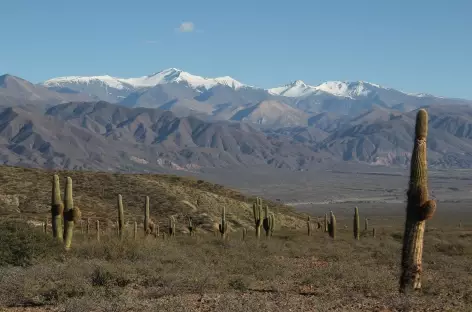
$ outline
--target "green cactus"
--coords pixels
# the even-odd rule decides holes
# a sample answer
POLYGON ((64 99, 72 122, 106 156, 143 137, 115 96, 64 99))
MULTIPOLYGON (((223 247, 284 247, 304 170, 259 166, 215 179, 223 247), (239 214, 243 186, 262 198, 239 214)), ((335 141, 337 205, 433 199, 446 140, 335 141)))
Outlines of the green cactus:
POLYGON ((274 230, 276 225, 276 221, 274 213, 271 213, 269 217, 270 217, 270 235, 272 238, 274 230))
POLYGON ((48 220, 48 218, 46 217, 44 222, 43 225, 43 230, 45 234, 47 234, 48 220))
POLYGON ((368 231, 368 220, 369 219, 365 218, 365 222, 364 226, 365 224, 364 229, 366 231, 368 231))
POLYGON ((120 239, 122 240, 124 236, 124 211, 122 199, 122 195, 120 194, 118 194, 117 202, 118 208, 118 231, 120 239))
POLYGON ((247 229, 246 228, 242 228, 242 240, 244 241, 246 239, 247 233, 247 229))
POLYGON ((227 230, 227 226, 225 212, 225 207, 223 206, 221 218, 221 223, 219 225, 219 231, 223 239, 226 238, 227 230))
POLYGON ((263 216, 262 199, 258 197, 256 197, 256 203, 253 204, 253 211, 255 226, 256 234, 256 238, 260 238, 261 229, 263 221, 263 216))
POLYGON ((188 219, 188 225, 189 235, 192 236, 193 234, 194 229, 193 224, 192 218, 190 216, 188 219))
POLYGON ((307 218, 307 235, 310 236, 311 236, 311 219, 309 215, 307 218))
POLYGON ((360 239, 360 225, 359 214, 358 207, 355 207, 354 220, 353 228, 354 236, 355 239, 358 240, 360 239))
POLYGON ((145 199, 144 219, 143 225, 144 229, 144 232, 145 236, 149 235, 150 233, 150 229, 149 225, 150 221, 150 201, 149 196, 146 196, 145 199))
POLYGON ((271 229, 273 229, 273 216, 269 213, 269 209, 267 205, 266 206, 264 209, 264 212, 263 227, 266 233, 266 237, 269 238, 271 233, 271 229))
POLYGON ((137 237, 138 229, 138 225, 136 221, 134 222, 133 237, 136 241, 137 237))
POLYGON ((421 289, 422 258, 424 239, 424 233, 426 220, 432 218, 436 209, 436 201, 428 199, 427 149, 426 143, 428 128, 428 115, 425 109, 420 109, 417 114, 416 121, 414 145, 411 160, 409 187, 407 194, 407 202, 406 217, 403 240, 402 257, 401 265, 402 269, 400 280, 400 292, 405 293, 411 290, 416 290, 421 289))
POLYGON ((72 189, 72 179, 69 177, 67 177, 64 195, 64 239, 65 249, 69 250, 71 246, 74 228, 74 224, 81 218, 81 213, 79 207, 74 207, 72 189))
POLYGON ((329 225, 328 216, 326 212, 324 220, 324 232, 329 232, 329 225))
POLYGON ((169 217, 169 222, 168 227, 169 235, 170 237, 174 237, 176 233, 176 225, 175 218, 172 216, 169 217))
POLYGON ((100 224, 99 220, 96 220, 96 240, 99 241, 100 241, 100 224))
POLYGON ((331 210, 330 215, 330 219, 329 226, 329 236, 334 239, 336 238, 336 219, 333 212, 331 210))
POLYGON ((63 242, 63 227, 62 222, 64 210, 64 205, 61 198, 59 176, 56 174, 54 174, 52 184, 52 190, 51 213, 51 221, 53 237, 57 239, 58 241, 63 242))

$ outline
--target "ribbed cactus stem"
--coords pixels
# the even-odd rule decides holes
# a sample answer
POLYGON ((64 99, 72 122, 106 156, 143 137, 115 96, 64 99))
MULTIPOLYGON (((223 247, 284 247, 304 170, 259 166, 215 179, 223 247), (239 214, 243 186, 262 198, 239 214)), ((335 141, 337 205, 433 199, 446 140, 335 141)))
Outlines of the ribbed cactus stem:
POLYGON ((66 250, 70 249, 72 243, 72 239, 74 230, 74 225, 80 218, 80 211, 78 208, 74 208, 73 196, 72 189, 72 179, 69 177, 67 177, 64 195, 64 245, 66 250))
POLYGON ((329 227, 328 214, 325 214, 324 223, 324 232, 329 232, 329 227))
POLYGON ((219 225, 219 230, 222 238, 224 239, 226 236, 227 231, 226 216, 225 211, 226 213, 225 207, 223 206, 221 218, 221 223, 219 225))
POLYGON ((256 199, 256 203, 253 204, 253 211, 255 226, 255 230, 256 238, 260 238, 260 234, 263 221, 262 203, 262 199, 258 197, 256 199))
POLYGON ((307 235, 310 236, 311 236, 311 219, 309 215, 307 218, 307 235))
POLYGON ((274 228, 275 230, 276 222, 275 216, 272 212, 270 215, 270 236, 273 236, 274 228))
POLYGON ((100 241, 100 224, 99 220, 96 220, 96 240, 99 241, 100 241))
POLYGON ((272 227, 271 223, 272 221, 269 213, 269 209, 267 205, 266 206, 264 209, 264 212, 263 227, 266 233, 266 237, 268 238, 270 237, 271 225, 272 227))
POLYGON ((404 293, 413 290, 421 289, 422 259, 424 239, 425 221, 432 217, 436 209, 436 202, 428 199, 427 152, 426 142, 428 129, 428 115, 425 109, 420 109, 417 114, 416 121, 414 145, 411 160, 409 187, 407 194, 407 202, 406 217, 403 241, 402 256, 402 271, 400 279, 400 292, 404 293))
POLYGON ((150 232, 149 224, 150 222, 150 201, 149 196, 146 196, 145 199, 144 218, 143 226, 144 228, 144 233, 146 237, 150 232))
POLYGON ((51 213, 51 221, 53 237, 57 239, 58 241, 63 242, 63 227, 62 222, 64 210, 64 205, 61 198, 60 185, 59 176, 56 174, 54 174, 52 184, 52 190, 51 213))
POLYGON ((334 214, 331 210, 330 215, 329 232, 329 236, 334 239, 336 238, 336 219, 334 214))
POLYGON ((355 207, 354 220, 353 228, 354 236, 355 239, 358 240, 360 239, 360 225, 359 214, 358 207, 355 207))
POLYGON ((194 227, 193 226, 193 222, 191 217, 189 217, 188 220, 188 225, 189 235, 192 236, 193 234, 194 227))
POLYGON ((120 239, 123 239, 124 235, 124 211, 122 199, 122 195, 120 194, 118 194, 117 202, 118 208, 118 230, 120 239))
POLYGON ((175 236, 175 230, 176 226, 175 224, 175 220, 173 216, 169 217, 169 226, 168 224, 169 236, 171 237, 175 236))

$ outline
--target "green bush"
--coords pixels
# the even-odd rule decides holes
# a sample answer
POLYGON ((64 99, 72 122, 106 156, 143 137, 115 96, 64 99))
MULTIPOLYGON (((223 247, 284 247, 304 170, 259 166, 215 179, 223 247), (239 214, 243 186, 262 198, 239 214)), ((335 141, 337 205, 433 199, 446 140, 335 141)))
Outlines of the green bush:
POLYGON ((52 236, 45 234, 39 229, 33 227, 22 221, 6 221, 4 222, 0 222, 0 266, 21 266, 23 267, 32 265, 34 261, 50 256, 54 256, 60 253, 60 244, 53 240, 52 236))

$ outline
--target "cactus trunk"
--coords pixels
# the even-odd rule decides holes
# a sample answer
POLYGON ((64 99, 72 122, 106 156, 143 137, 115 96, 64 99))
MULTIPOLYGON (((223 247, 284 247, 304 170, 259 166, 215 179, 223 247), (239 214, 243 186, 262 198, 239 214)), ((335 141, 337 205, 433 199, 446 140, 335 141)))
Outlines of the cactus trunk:
POLYGON ((118 231, 120 239, 122 240, 124 236, 124 210, 122 200, 122 195, 120 194, 118 194, 117 202, 118 208, 118 231))
POLYGON ((261 238, 260 237, 261 227, 263 222, 263 218, 262 213, 263 215, 262 209, 263 211, 262 204, 262 199, 258 197, 256 199, 256 203, 253 204, 253 211, 255 226, 255 234, 257 239, 261 238))
POLYGON ((311 236, 311 220, 309 215, 307 218, 307 235, 310 236, 311 236))
POLYGON ((425 221, 433 216, 436 209, 436 202, 432 200, 428 200, 427 175, 427 153, 426 142, 428 127, 428 114, 424 109, 420 109, 417 114, 415 130, 415 138, 413 152, 411 158, 410 176, 408 193, 406 217, 403 241, 402 255, 402 259, 401 263, 402 271, 400 279, 400 292, 404 293, 413 290, 421 289, 422 260, 424 232, 425 228, 425 221))
POLYGON ((66 250, 70 249, 72 243, 72 239, 74 230, 74 225, 80 218, 80 210, 74 207, 73 199, 72 186, 72 179, 69 177, 67 177, 64 195, 64 244, 66 250))
POLYGON ((368 231, 368 220, 369 219, 365 218, 365 225, 364 230, 367 231, 368 231))
POLYGON ((324 223, 324 232, 329 232, 329 227, 328 216, 329 215, 325 214, 324 223))
POLYGON ((357 240, 361 239, 360 238, 360 227, 359 214, 358 207, 355 207, 354 220, 353 230, 354 232, 354 238, 357 240))
POLYGON ((330 215, 329 232, 329 236, 334 239, 336 238, 336 219, 333 212, 331 210, 330 215))
POLYGON ((99 220, 96 220, 96 240, 99 241, 100 241, 100 224, 99 220))
POLYGON ((225 207, 223 206, 221 218, 221 223, 219 225, 219 230, 222 238, 225 239, 226 237, 227 231, 227 227, 225 213, 225 207))
POLYGON ((150 203, 149 196, 146 196, 145 200, 144 219, 143 225, 144 229, 145 236, 147 236, 150 232, 149 224, 150 220, 150 203))
POLYGON ((53 177, 52 190, 51 214, 51 221, 53 237, 57 239, 58 241, 63 242, 63 230, 62 221, 64 209, 64 206, 61 198, 59 176, 55 174, 53 177))

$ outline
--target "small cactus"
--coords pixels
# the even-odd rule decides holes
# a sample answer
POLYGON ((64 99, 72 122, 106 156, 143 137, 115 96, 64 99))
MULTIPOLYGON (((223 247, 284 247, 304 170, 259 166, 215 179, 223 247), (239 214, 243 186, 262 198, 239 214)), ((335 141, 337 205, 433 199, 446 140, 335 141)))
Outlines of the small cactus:
POLYGON ((100 224, 99 220, 96 220, 96 240, 99 241, 100 241, 100 224))
POLYGON ((336 238, 336 219, 333 212, 331 210, 330 214, 329 231, 329 236, 334 239, 336 238))
POLYGON ((90 232, 90 218, 87 218, 86 223, 86 233, 87 237, 89 236, 90 232))
POLYGON ((149 224, 150 222, 150 201, 149 196, 146 196, 145 199, 144 219, 143 225, 144 229, 144 233, 146 237, 150 232, 149 224))
POLYGON ((194 229, 193 224, 192 218, 190 216, 188 219, 188 225, 189 235, 192 236, 193 234, 194 229))
POLYGON ((133 237, 136 241, 137 237, 138 229, 138 225, 136 221, 134 222, 133 237))
POLYGON ((309 215, 307 218, 307 235, 310 236, 311 234, 311 220, 309 215))
POLYGON ((79 207, 74 207, 72 189, 72 179, 69 177, 67 177, 65 189, 64 202, 64 210, 65 208, 64 215, 64 241, 66 251, 71 247, 74 228, 74 224, 81 218, 81 213, 79 207))
POLYGON ((122 199, 122 195, 120 194, 118 194, 117 202, 118 210, 118 231, 120 239, 122 240, 124 236, 124 211, 122 199))
POLYGON ((226 236, 227 232, 227 226, 225 212, 225 207, 223 206, 221 218, 221 223, 219 225, 219 231, 223 240, 226 236))
POLYGON ((324 220, 324 232, 329 232, 329 225, 328 216, 326 212, 324 220))
POLYGON ((246 239, 247 233, 247 229, 246 228, 242 228, 242 240, 244 241, 246 239))
POLYGON ((54 174, 52 184, 52 190, 51 213, 51 221, 53 237, 57 239, 58 241, 63 242, 63 227, 62 222, 64 209, 64 205, 61 198, 59 176, 56 174, 54 174))
POLYGON ((176 228, 175 218, 172 216, 170 216, 169 219, 168 230, 170 238, 171 237, 175 236, 176 228))
POLYGON ((376 230, 374 226, 372 229, 372 237, 374 237, 375 239, 376 235, 376 230))
POLYGON ((368 220, 369 219, 365 218, 364 230, 367 231, 368 231, 368 220))
POLYGON ((45 234, 47 234, 48 220, 48 218, 46 217, 44 222, 43 225, 43 230, 45 234))
POLYGON ((256 238, 260 238, 260 234, 263 221, 263 214, 262 209, 263 211, 262 204, 262 199, 258 197, 256 197, 256 203, 253 204, 253 211, 255 226, 256 238))
POLYGON ((414 145, 411 157, 409 186, 407 194, 407 201, 406 216, 403 239, 402 258, 401 264, 402 270, 400 281, 400 292, 405 293, 411 290, 416 290, 421 289, 422 259, 424 239, 424 234, 426 221, 432 217, 436 209, 436 201, 428 199, 427 147, 426 143, 428 128, 428 115, 425 109, 420 109, 417 114, 416 120, 414 145))
POLYGON ((358 240, 360 239, 360 227, 359 214, 358 207, 355 207, 354 220, 353 228, 354 236, 355 239, 358 240))

